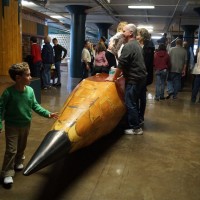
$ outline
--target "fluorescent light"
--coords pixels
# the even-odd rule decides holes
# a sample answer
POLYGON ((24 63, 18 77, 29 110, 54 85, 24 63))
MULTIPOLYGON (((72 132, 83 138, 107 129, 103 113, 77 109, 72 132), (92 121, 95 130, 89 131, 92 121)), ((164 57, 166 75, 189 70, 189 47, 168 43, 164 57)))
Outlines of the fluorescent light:
POLYGON ((147 25, 138 25, 137 28, 139 29, 143 28, 147 29, 149 33, 153 32, 153 26, 147 25))
POLYGON ((145 6, 140 5, 132 6, 131 5, 127 7, 130 9, 154 9, 155 7, 156 6, 145 5, 147 6, 143 5, 145 6))
POLYGON ((150 38, 155 39, 160 39, 162 37, 160 36, 153 36, 150 38))
POLYGON ((62 16, 58 15, 51 15, 53 16, 49 16, 56 19, 59 19, 64 18, 62 16))

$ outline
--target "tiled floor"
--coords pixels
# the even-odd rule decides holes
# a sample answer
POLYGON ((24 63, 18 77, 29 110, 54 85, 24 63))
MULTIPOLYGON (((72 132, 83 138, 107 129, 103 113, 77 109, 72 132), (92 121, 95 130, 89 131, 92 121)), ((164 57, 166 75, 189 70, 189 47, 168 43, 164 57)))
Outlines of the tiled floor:
MULTIPOLYGON (((154 90, 154 84, 148 90, 148 97, 145 122, 144 127, 144 135, 136 136, 128 135, 124 135, 122 130, 119 126, 112 133, 86 148, 82 149, 51 165, 29 176, 23 176, 21 172, 15 174, 13 187, 9 190, 0 185, 0 200, 107 200, 200 200, 200 104, 190 104, 190 86, 186 87, 180 94, 178 100, 167 100, 159 102, 153 100, 154 90)), ((52 111, 59 111, 63 104, 69 94, 70 88, 77 84, 78 80, 73 79, 73 85, 68 84, 67 67, 63 65, 62 70, 62 87, 44 91, 42 91, 42 106, 52 111)), ((33 113, 31 130, 26 151, 26 157, 25 164, 27 163, 50 128, 54 120, 43 118, 33 113)), ((0 166, 1 168, 5 147, 5 141, 4 132, 0 136, 0 166)))

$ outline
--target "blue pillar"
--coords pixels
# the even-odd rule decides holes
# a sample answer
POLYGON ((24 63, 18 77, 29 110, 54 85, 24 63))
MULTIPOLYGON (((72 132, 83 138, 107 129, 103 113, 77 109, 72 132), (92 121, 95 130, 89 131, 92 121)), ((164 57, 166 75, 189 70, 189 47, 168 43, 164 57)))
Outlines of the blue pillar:
POLYGON ((183 40, 188 42, 188 46, 192 48, 193 50, 194 46, 194 34, 195 30, 199 27, 196 25, 183 25, 181 26, 184 31, 183 38, 183 40))
POLYGON ((70 39, 70 77, 75 78, 80 78, 82 77, 81 58, 81 53, 84 46, 85 34, 85 27, 86 15, 85 10, 91 7, 86 6, 78 5, 77 5, 68 5, 70 6, 66 6, 66 7, 69 11, 71 15, 71 20, 70 39))
MULTIPOLYGON (((198 35, 198 48, 200 45, 200 26, 199 24, 198 35)), ((198 13, 199 17, 200 15, 200 7, 196 7, 198 8, 194 8, 194 11, 198 13)))
POLYGON ((109 27, 113 24, 109 23, 95 23, 97 26, 99 30, 99 36, 98 38, 99 40, 101 36, 104 36, 107 40, 108 36, 108 31, 109 27))

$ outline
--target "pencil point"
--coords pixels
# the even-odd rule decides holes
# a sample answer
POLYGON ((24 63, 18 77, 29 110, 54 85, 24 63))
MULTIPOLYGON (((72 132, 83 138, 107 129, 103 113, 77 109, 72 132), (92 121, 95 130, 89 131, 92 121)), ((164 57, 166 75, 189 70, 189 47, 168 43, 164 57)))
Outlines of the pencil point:
POLYGON ((25 169, 23 174, 27 176, 30 175, 35 172, 58 160, 67 155, 71 146, 71 144, 67 135, 66 132, 62 131, 55 130, 51 130, 45 137, 44 139, 35 153, 27 165, 25 169))

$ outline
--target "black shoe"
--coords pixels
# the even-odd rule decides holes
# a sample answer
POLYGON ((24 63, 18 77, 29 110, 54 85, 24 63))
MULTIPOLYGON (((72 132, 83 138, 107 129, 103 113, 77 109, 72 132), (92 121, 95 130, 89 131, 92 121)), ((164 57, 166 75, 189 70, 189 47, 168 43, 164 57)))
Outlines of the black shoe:
POLYGON ((61 85, 61 83, 56 83, 55 85, 56 87, 60 87, 61 85))
POLYGON ((167 98, 163 97, 160 97, 160 100, 165 100, 167 98))
POLYGON ((156 97, 155 96, 154 100, 159 101, 161 99, 156 97))
POLYGON ((166 98, 166 99, 170 99, 173 94, 174 93, 170 93, 166 98))

